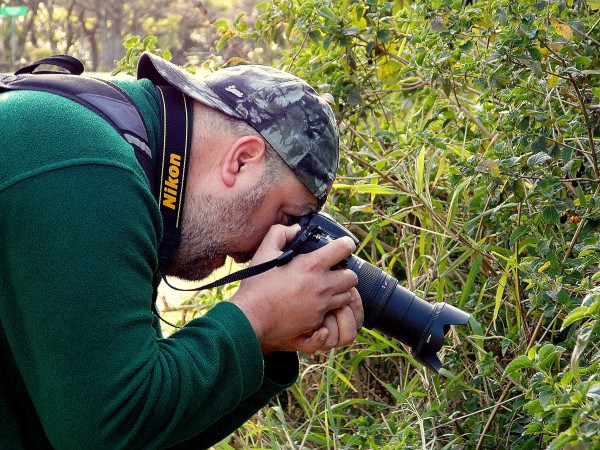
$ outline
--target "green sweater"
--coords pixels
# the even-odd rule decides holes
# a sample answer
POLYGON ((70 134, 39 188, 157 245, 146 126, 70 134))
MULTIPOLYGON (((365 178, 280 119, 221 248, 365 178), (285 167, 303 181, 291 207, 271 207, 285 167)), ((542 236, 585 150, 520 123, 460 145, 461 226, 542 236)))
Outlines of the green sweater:
MULTIPOLYGON (((163 339, 151 307, 156 295, 157 250, 163 228, 158 208, 130 146, 104 121, 83 106, 49 93, 20 91, 0 94, 0 329, 0 449, 42 448, 73 449, 164 448, 177 445, 188 448, 205 448, 227 436, 279 392, 294 383, 298 372, 297 354, 279 353, 264 361, 255 334, 244 314, 234 304, 223 302, 170 337, 163 339)), ((149 80, 118 82, 135 99, 145 121, 153 151, 160 131, 157 96, 149 80)))

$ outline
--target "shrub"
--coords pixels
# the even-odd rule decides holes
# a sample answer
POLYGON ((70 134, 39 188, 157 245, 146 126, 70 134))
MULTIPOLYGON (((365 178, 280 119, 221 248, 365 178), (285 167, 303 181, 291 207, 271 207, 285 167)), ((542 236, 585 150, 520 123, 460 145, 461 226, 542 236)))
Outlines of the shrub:
POLYGON ((363 330, 354 346, 304 359, 300 383, 218 448, 240 445, 248 447, 363 448, 600 448, 600 354, 598 348, 600 293, 600 176, 597 145, 600 116, 598 1, 467 0, 367 1, 275 0, 257 5, 262 14, 251 28, 240 15, 233 23, 218 21, 222 36, 218 44, 224 47, 232 36, 256 40, 256 46, 279 47, 282 57, 273 63, 300 76, 331 97, 340 123, 343 161, 328 204, 329 211, 362 239, 359 255, 389 272, 426 300, 448 302, 473 314, 470 327, 452 329, 443 352, 444 368, 439 375, 428 373, 411 359, 404 346, 374 331, 363 330))

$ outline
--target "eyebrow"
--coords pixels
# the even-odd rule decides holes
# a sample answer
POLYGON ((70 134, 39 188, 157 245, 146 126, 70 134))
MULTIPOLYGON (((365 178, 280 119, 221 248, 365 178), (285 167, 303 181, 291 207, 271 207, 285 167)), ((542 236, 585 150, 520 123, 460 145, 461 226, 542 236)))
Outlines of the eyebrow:
POLYGON ((313 204, 309 202, 299 205, 295 205, 291 207, 293 213, 298 216, 302 216, 316 212, 316 205, 313 204))

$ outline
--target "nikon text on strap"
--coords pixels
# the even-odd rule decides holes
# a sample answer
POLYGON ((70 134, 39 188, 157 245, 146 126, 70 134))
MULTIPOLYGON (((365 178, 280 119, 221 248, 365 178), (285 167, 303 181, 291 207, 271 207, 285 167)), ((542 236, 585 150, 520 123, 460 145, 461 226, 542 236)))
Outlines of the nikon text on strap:
POLYGON ((156 86, 160 101, 162 126, 161 133, 162 141, 159 146, 160 150, 160 159, 157 163, 156 183, 157 189, 156 196, 163 219, 163 237, 159 251, 160 270, 164 274, 168 265, 174 257, 180 241, 181 233, 181 221, 187 176, 189 152, 191 144, 192 132, 193 104, 192 100, 180 91, 170 86, 156 86))

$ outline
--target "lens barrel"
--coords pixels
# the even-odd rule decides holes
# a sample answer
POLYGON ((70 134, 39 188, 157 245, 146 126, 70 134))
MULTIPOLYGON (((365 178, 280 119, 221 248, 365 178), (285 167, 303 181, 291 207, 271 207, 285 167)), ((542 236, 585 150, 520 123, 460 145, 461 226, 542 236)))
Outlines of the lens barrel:
POLYGON ((442 365, 436 354, 442 346, 444 337, 451 325, 462 325, 468 322, 470 315, 445 303, 430 304, 416 296, 415 294, 399 285, 397 280, 380 269, 358 257, 351 255, 347 260, 346 268, 355 272, 358 278, 357 290, 361 296, 365 316, 364 327, 371 329, 375 329, 388 336, 394 337, 411 348, 411 353, 415 359, 430 369, 438 372, 442 365))

